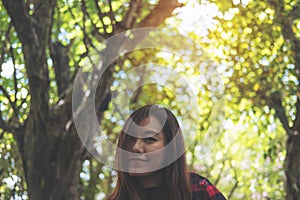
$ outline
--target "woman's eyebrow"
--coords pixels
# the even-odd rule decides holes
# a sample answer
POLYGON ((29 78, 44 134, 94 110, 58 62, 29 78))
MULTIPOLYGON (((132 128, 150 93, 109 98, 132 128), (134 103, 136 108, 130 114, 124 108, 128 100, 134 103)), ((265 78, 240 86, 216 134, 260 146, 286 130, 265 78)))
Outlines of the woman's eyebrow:
POLYGON ((160 134, 156 131, 148 130, 143 133, 144 134, 152 136, 156 136, 160 134))

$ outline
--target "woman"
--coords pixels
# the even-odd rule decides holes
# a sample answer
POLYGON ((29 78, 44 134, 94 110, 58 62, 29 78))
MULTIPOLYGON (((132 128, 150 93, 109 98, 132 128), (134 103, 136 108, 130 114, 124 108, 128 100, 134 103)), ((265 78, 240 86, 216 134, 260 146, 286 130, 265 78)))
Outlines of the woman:
POLYGON ((168 109, 160 107, 156 105, 146 105, 134 111, 126 122, 119 137, 118 144, 119 149, 116 156, 117 178, 117 182, 116 187, 112 194, 109 196, 108 200, 184 200, 204 200, 208 199, 215 200, 221 200, 225 199, 223 195, 208 180, 201 176, 194 173, 187 172, 184 143, 180 127, 176 118, 168 109))

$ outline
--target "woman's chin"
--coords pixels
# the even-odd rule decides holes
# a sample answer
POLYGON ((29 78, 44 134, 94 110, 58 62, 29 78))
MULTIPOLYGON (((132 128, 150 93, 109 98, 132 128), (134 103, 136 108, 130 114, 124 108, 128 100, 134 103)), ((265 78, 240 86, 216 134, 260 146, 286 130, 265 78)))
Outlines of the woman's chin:
POLYGON ((145 176, 143 174, 145 173, 129 173, 130 176, 136 177, 140 177, 145 176))
POLYGON ((141 173, 135 172, 129 172, 129 175, 135 177, 142 177, 147 176, 153 174, 153 172, 139 172, 141 173))

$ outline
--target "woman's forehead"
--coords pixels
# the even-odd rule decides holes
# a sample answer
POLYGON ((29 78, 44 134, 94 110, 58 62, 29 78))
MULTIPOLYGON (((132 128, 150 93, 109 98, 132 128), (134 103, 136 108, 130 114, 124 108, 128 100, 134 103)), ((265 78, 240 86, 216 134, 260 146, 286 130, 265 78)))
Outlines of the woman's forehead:
POLYGON ((154 128, 158 128, 162 127, 161 123, 154 117, 150 116, 151 117, 148 117, 140 121, 138 124, 140 127, 147 127, 152 128, 156 129, 154 128))
POLYGON ((133 131, 137 133, 144 134, 152 134, 153 136, 154 132, 156 134, 163 134, 162 130, 163 126, 162 125, 156 118, 152 117, 148 117, 144 119, 136 126, 134 126, 134 130, 133 131))

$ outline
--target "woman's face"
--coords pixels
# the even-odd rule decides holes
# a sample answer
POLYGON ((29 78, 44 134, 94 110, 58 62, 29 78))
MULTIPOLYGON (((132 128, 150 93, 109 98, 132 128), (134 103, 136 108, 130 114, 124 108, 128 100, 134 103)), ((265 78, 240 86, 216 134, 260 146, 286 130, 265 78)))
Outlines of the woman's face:
POLYGON ((151 174, 154 171, 161 168, 163 168, 158 165, 161 165, 165 155, 160 152, 154 152, 162 148, 166 145, 166 140, 164 134, 161 129, 162 129, 161 125, 158 120, 152 117, 151 116, 151 120, 149 117, 141 121, 137 127, 133 130, 137 136, 141 136, 133 139, 132 144, 130 151, 134 153, 133 156, 129 157, 128 167, 129 169, 129 174, 133 176, 142 176, 151 174))

